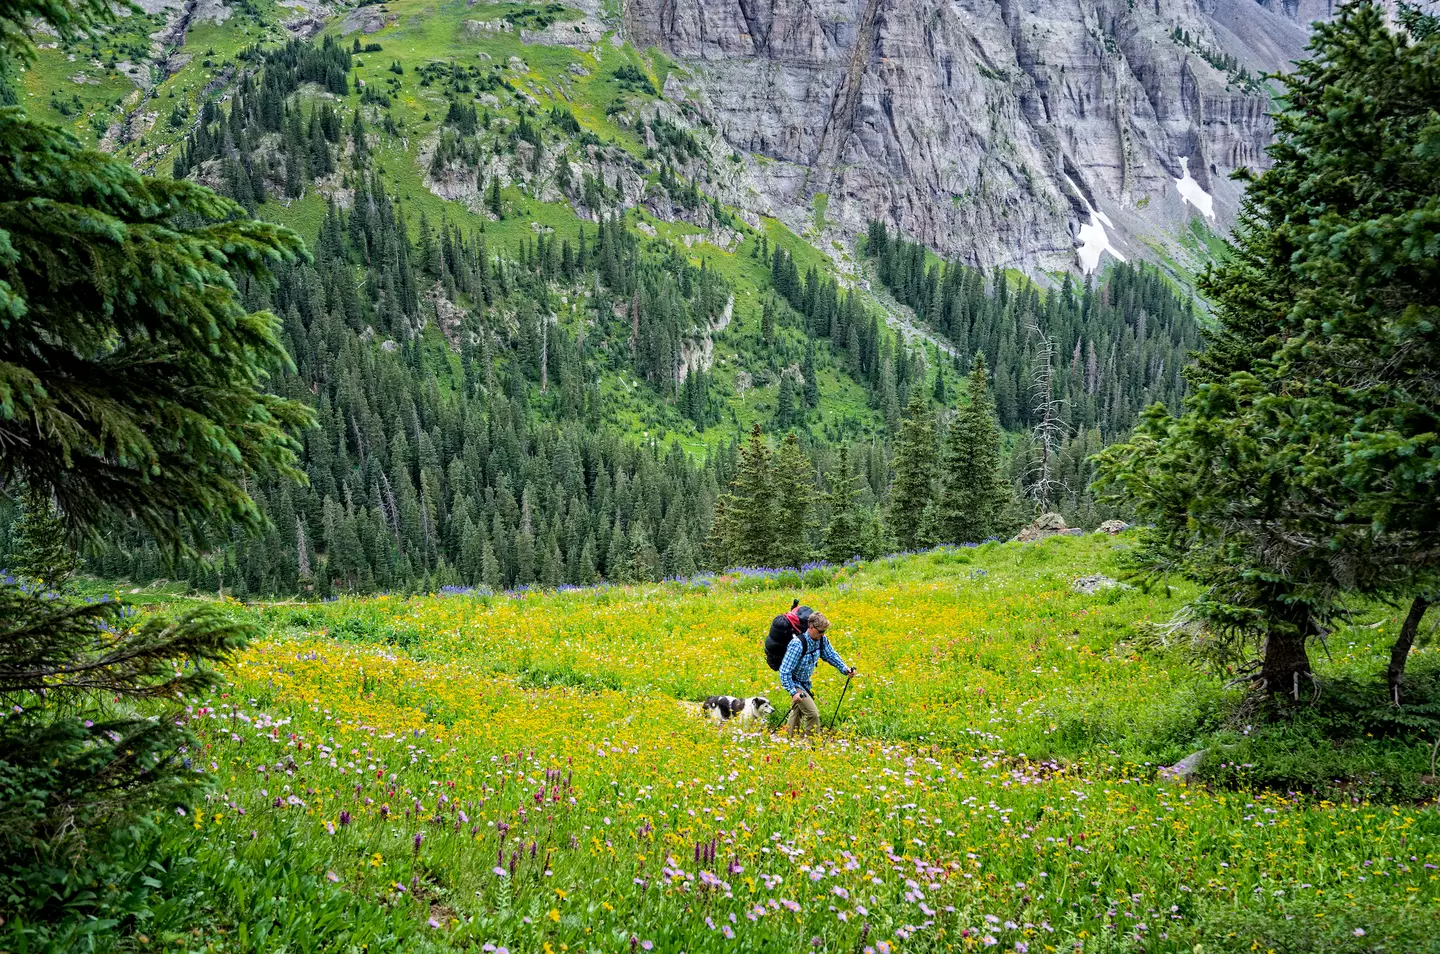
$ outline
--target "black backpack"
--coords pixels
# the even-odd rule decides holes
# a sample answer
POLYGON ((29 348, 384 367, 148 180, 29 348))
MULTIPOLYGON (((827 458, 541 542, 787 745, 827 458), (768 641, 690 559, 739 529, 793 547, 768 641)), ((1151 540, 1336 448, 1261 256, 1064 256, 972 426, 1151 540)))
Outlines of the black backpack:
MULTIPOLYGON (((778 672, 792 638, 799 634, 786 615, 782 614, 773 620, 765 640, 765 653, 767 664, 772 671, 778 672)), ((792 605, 792 612, 798 605, 798 599, 792 605)))

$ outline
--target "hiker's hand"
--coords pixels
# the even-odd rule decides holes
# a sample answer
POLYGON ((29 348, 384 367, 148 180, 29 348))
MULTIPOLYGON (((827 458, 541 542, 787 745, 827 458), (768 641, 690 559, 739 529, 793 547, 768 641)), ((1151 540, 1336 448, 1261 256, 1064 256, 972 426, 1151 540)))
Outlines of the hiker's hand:
POLYGON ((797 702, 803 696, 803 692, 798 691, 792 694, 792 703, 797 702))
POLYGON ((847 676, 853 678, 857 673, 857 669, 853 666, 848 670, 847 676))

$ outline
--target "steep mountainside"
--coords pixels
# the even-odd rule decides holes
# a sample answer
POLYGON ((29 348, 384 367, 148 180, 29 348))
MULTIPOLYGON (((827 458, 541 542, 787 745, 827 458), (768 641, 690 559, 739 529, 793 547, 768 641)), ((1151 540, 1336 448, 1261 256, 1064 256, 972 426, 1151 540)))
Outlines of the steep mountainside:
MULTIPOLYGON (((274 391, 310 405, 321 427, 304 435, 305 488, 265 480, 255 494, 275 526, 262 540, 236 540, 186 570, 196 584, 258 594, 472 584, 506 587, 681 575, 712 561, 716 498, 738 471, 735 442, 752 429, 797 437, 784 459, 803 468, 815 505, 780 516, 799 528, 802 555, 885 552, 895 443, 903 414, 946 435, 974 358, 982 357, 1005 440, 1004 474, 1017 491, 1033 492, 1038 467, 1056 482, 1037 502, 1089 527, 1110 514, 1091 496, 1089 455, 1128 429, 1139 408, 1183 395, 1182 367, 1198 337, 1195 310, 1158 271, 1123 265, 1088 280, 1035 283, 995 265, 1072 266, 1078 234, 1086 262, 1099 265, 1108 227, 1186 214, 1153 162, 1119 162, 1137 208, 1116 207, 1100 170, 1105 104, 1079 77, 1141 93, 1104 39, 1141 16, 1126 10, 1099 32, 1090 75, 1012 15, 1026 71, 985 52, 981 16, 872 6, 857 22, 741 6, 724 29, 697 7, 660 13, 651 37, 641 8, 414 0, 351 7, 265 0, 192 0, 131 15, 93 37, 51 45, 19 79, 22 104, 155 175, 183 177, 214 187, 253 214, 298 228, 315 259, 282 271, 274 288, 246 285, 246 302, 282 316, 295 370, 272 380, 274 391), (941 159, 986 171, 971 200, 934 198, 941 159), (836 515, 866 531, 859 550, 838 551, 825 541, 836 515), (1035 157, 1058 149, 1061 194, 1035 157), (1062 137, 1044 116, 1087 115, 1062 137), (894 195, 871 206, 849 181, 894 195), (950 78, 920 70, 926 57, 949 63, 950 78), (747 88, 755 103, 725 102, 747 88), (812 113, 787 82, 818 103, 812 113)), ((1150 19, 1156 49, 1185 46, 1171 80, 1201 103, 1230 97, 1231 165, 1260 155, 1264 100, 1243 63, 1221 57, 1203 36, 1150 19), (1234 74, 1227 88, 1195 49, 1234 74)), ((1190 159, 1189 203, 1225 195, 1200 144, 1183 144, 1184 108, 1164 122, 1130 122, 1131 140, 1190 159)), ((166 572, 154 547, 119 527, 95 565, 106 574, 144 580, 166 572)), ((1257 7, 1282 41, 1298 43, 1298 27, 1257 7)), ((8 517, 0 511, 0 566, 8 517)))
MULTIPOLYGON (((521 5, 467 2, 468 14, 401 3, 350 6, 306 0, 145 0, 144 10, 87 52, 50 57, 27 84, 49 107, 147 167, 155 165, 192 115, 165 115, 176 87, 223 95, 236 78, 228 56, 251 44, 330 33, 369 36, 422 17, 462 27, 449 55, 500 41, 515 52, 540 46, 594 61, 631 48, 664 54, 660 92, 674 113, 714 128, 717 141, 692 171, 702 190, 748 215, 774 216, 850 269, 850 243, 873 218, 969 264, 1040 271, 1097 269, 1104 259, 1173 261, 1184 273, 1203 263, 1209 231, 1224 232, 1235 214, 1241 190, 1228 177, 1239 167, 1262 165, 1270 134, 1268 72, 1281 69, 1303 52, 1309 21, 1330 15, 1332 0, 957 0, 587 0, 550 5, 534 20, 521 5)), ((429 182, 445 198, 464 198, 463 183, 429 182)))
POLYGON ((1193 214, 1223 228, 1236 211, 1240 190, 1227 178, 1236 167, 1261 165, 1271 132, 1267 90, 1257 77, 1300 56, 1307 17, 1326 15, 1323 3, 1262 4, 1247 0, 1029 0, 694 0, 626 0, 625 21, 636 45, 656 44, 694 73, 695 89, 730 144, 752 157, 726 197, 800 224, 820 200, 826 217, 849 234, 877 216, 939 250, 978 264, 1035 269, 1074 268, 1077 244, 1092 244, 1079 263, 1092 269, 1105 239, 1120 256, 1150 256, 1150 244, 1170 245, 1193 214))

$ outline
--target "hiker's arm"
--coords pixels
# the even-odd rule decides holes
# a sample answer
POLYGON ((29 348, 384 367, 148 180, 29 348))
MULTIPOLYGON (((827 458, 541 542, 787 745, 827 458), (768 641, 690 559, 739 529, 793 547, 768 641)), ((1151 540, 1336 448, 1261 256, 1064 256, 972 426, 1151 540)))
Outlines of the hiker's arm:
POLYGON ((793 672, 798 660, 800 653, 798 640, 792 639, 787 649, 784 657, 780 665, 779 672, 781 683, 786 692, 793 697, 798 689, 793 680, 793 672))
POLYGON ((822 645, 821 655, 823 659, 845 675, 850 675, 850 669, 827 639, 822 645))

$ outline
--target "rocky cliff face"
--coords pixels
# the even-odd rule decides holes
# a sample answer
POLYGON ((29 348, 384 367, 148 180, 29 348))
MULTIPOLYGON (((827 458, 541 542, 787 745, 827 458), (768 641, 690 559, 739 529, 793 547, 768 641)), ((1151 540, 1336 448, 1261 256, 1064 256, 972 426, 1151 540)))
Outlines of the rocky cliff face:
POLYGON ((877 216, 941 251, 978 264, 1039 270, 1090 265, 1105 247, 1116 256, 1137 257, 1170 246, 1195 214, 1223 228, 1234 218, 1240 191, 1227 177, 1238 166, 1261 166, 1271 133, 1267 93, 1244 75, 1282 67, 1302 53, 1305 17, 1327 15, 1321 0, 1078 0, 626 0, 625 25, 636 46, 657 45, 691 73, 688 95, 704 104, 747 171, 726 185, 729 200, 803 226, 823 207, 829 228, 851 235, 877 216))

